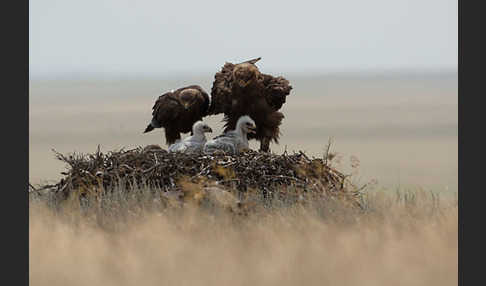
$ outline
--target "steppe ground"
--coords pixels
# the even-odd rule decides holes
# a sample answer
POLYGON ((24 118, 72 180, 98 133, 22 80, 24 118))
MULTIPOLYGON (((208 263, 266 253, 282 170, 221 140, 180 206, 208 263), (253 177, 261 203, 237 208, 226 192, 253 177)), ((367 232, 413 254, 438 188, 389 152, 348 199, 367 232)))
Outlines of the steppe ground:
MULTIPOLYGON (((338 152, 342 163, 338 168, 349 173, 350 157, 357 157, 360 162, 359 174, 355 177, 362 183, 376 178, 380 186, 394 188, 398 186, 457 192, 458 177, 457 173, 458 150, 457 74, 407 75, 368 75, 338 74, 325 76, 287 76, 294 88, 283 108, 286 117, 281 128, 282 133, 280 145, 271 145, 272 150, 277 153, 295 150, 305 150, 309 155, 321 156, 329 138, 333 138, 332 151, 338 152)), ((124 147, 128 148, 150 144, 159 144, 165 148, 163 134, 160 129, 147 134, 141 134, 151 118, 151 107, 160 92, 190 84, 199 84, 209 93, 212 82, 212 74, 201 78, 187 77, 171 80, 144 80, 32 81, 30 99, 30 121, 29 178, 32 183, 58 179, 64 168, 63 164, 55 160, 51 148, 61 152, 94 152, 99 143, 103 152, 124 147)), ((213 127, 214 135, 220 134, 222 114, 205 119, 213 127)), ((252 141, 251 145, 254 149, 259 148, 257 142, 252 141)))
POLYGON ((80 215, 75 208, 67 208, 65 212, 53 213, 35 202, 30 206, 29 273, 30 285, 209 285, 384 285, 408 285, 439 286, 458 285, 458 228, 457 201, 443 200, 438 203, 425 193, 411 200, 377 192, 369 201, 369 209, 363 214, 337 208, 331 212, 309 206, 300 206, 255 212, 246 217, 236 217, 227 212, 208 213, 188 206, 183 210, 156 211, 136 204, 125 210, 118 210, 118 215, 93 213, 80 215), (99 226, 101 221, 108 229, 99 226))
MULTIPOLYGON (((31 200, 29 211, 29 285, 340 285, 457 285, 458 272, 457 149, 457 75, 415 75, 385 76, 332 75, 319 77, 287 76, 295 87, 283 110, 286 116, 282 129, 281 145, 271 145, 274 152, 305 150, 311 155, 321 156, 329 137, 334 137, 332 151, 339 152, 337 169, 351 172, 350 161, 353 155, 359 159, 360 165, 354 180, 362 183, 377 178, 378 186, 366 197, 367 211, 355 211, 335 206, 300 205, 289 208, 263 209, 242 218, 223 212, 210 212, 189 206, 183 210, 175 209, 163 210, 142 205, 135 199, 118 200, 121 207, 114 213, 89 212, 81 215, 78 208, 68 206, 56 214, 40 203, 31 200)), ((144 80, 32 81, 30 100, 30 181, 35 184, 58 179, 64 166, 55 160, 51 148, 61 152, 93 152, 99 144, 103 151, 156 143, 163 145, 162 131, 141 134, 149 120, 153 101, 162 91, 197 82, 210 91, 211 75, 203 78, 182 78, 178 80, 144 80)), ((221 115, 207 119, 217 135, 221 129, 221 115)), ((146 205, 157 204, 152 199, 146 205)))

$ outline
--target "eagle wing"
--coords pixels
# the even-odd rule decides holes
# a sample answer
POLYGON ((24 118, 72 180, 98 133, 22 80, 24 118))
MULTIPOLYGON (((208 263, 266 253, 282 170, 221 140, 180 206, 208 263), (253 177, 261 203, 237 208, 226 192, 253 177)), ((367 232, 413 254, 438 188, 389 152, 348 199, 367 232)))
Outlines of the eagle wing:
POLYGON ((260 60, 262 58, 260 57, 253 59, 242 62, 243 63, 247 63, 254 64, 260 60))
POLYGON ((227 62, 222 68, 221 71, 216 73, 214 79, 211 91, 211 102, 208 114, 213 115, 230 112, 231 108, 232 78, 232 73, 235 65, 227 62))
POLYGON ((233 131, 228 131, 221 134, 213 138, 213 140, 216 139, 221 139, 225 138, 232 139, 238 138, 238 136, 236 132, 232 130, 233 131))
POLYGON ((263 84, 265 91, 265 97, 268 104, 277 111, 282 107, 286 100, 286 96, 289 95, 292 88, 288 80, 283 77, 279 76, 280 77, 275 77, 266 74, 262 74, 263 78, 263 84))
POLYGON ((179 115, 183 108, 180 103, 176 98, 176 94, 172 92, 168 92, 161 95, 156 101, 152 109, 153 109, 152 115, 155 120, 160 124, 158 125, 164 125, 171 121, 176 119, 179 115))
POLYGON ((194 86, 189 86, 189 88, 193 88, 199 90, 200 93, 199 94, 197 98, 197 103, 199 107, 199 110, 201 117, 204 117, 209 114, 208 113, 210 104, 210 98, 207 92, 199 86, 197 85, 192 85, 194 86))

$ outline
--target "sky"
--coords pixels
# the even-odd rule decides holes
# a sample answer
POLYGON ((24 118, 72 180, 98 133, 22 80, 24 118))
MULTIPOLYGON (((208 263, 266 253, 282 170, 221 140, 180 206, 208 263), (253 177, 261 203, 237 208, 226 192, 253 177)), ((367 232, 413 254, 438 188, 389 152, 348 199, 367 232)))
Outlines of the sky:
POLYGON ((132 75, 145 76, 215 72, 227 61, 237 62, 257 57, 263 57, 259 64, 267 72, 277 71, 309 73, 321 71, 326 72, 398 70, 457 70, 458 48, 458 2, 450 0, 406 0, 272 1, 255 0, 235 1, 219 0, 213 1, 106 0, 29 0, 29 65, 31 78, 54 78, 73 75, 132 75))

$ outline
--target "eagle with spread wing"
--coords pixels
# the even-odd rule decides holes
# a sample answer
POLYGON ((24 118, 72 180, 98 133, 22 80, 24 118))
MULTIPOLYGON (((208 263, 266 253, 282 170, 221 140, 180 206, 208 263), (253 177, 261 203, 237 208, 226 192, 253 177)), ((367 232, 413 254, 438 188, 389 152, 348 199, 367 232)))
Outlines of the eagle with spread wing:
POLYGON ((284 117, 283 113, 278 111, 286 101, 286 96, 289 95, 292 88, 288 80, 281 76, 275 77, 271 75, 261 73, 255 63, 261 59, 261 57, 236 64, 226 62, 220 71, 215 74, 214 80, 211 92, 211 104, 209 108, 208 115, 212 115, 224 113, 225 128, 225 132, 231 130, 235 129, 237 121, 241 116, 248 115, 255 121, 256 127, 256 134, 248 133, 248 139, 257 139, 260 143, 260 150, 268 152, 271 140, 278 144, 280 132, 279 127, 284 117))
POLYGON ((176 90, 165 93, 158 97, 153 107, 152 119, 143 133, 149 132, 156 128, 165 128, 166 145, 171 145, 181 138, 180 133, 185 133, 192 132, 192 128, 194 123, 201 120, 207 115, 210 100, 208 95, 199 85, 190 85, 176 90))

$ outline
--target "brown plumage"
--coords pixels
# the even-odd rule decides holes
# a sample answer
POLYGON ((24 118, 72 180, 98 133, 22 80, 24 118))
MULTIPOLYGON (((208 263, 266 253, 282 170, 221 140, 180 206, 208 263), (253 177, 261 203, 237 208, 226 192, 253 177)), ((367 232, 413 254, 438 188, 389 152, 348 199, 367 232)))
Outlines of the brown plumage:
POLYGON ((257 129, 256 134, 249 134, 249 139, 257 139, 260 143, 260 150, 265 151, 269 151, 269 145, 272 140, 277 144, 280 133, 279 127, 284 117, 282 113, 278 111, 286 101, 286 97, 290 92, 292 88, 287 80, 281 76, 277 77, 260 73, 255 63, 262 58, 258 58, 238 64, 225 63, 221 71, 216 73, 211 92, 211 104, 208 114, 215 114, 224 113, 225 131, 233 130, 239 117, 244 115, 248 115, 255 121, 257 129))
POLYGON ((192 132, 192 127, 195 122, 200 120, 207 115, 209 104, 209 96, 199 85, 190 85, 173 91, 162 94, 156 101, 153 107, 152 119, 146 128, 144 133, 151 131, 155 128, 165 128, 166 145, 171 145, 181 138, 180 133, 192 132))

